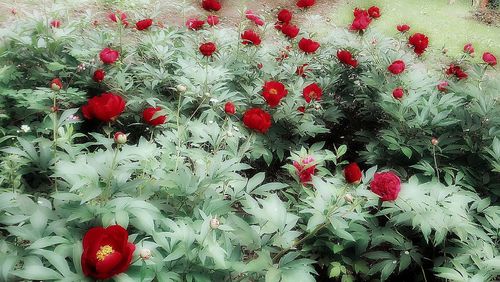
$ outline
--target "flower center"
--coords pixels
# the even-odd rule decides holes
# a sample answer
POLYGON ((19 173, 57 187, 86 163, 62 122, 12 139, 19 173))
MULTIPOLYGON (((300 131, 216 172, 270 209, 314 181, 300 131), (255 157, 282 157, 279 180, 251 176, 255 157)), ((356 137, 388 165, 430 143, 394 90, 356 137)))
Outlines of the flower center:
POLYGON ((275 89, 273 88, 269 90, 269 93, 273 95, 279 94, 277 93, 279 92, 275 89))
POLYGON ((104 245, 103 247, 102 245, 98 251, 97 250, 96 257, 98 261, 103 261, 106 257, 114 252, 113 248, 109 245, 104 245))
POLYGON ((316 92, 313 91, 309 93, 309 97, 312 99, 316 99, 317 97, 317 96, 316 92))

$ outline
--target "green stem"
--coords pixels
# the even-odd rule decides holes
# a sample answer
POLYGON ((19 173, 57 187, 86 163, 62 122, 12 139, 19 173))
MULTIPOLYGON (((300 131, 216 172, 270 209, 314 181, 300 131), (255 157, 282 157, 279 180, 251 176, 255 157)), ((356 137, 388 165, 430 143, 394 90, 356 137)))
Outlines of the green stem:
POLYGON ((436 146, 433 145, 433 156, 434 162, 436 173, 438 180, 439 181, 440 181, 440 177, 437 161, 436 153, 435 148, 436 146))
MULTIPOLYGON (((53 148, 54 160, 56 160, 57 156, 57 142, 58 136, 57 132, 58 128, 57 113, 57 92, 54 92, 53 101, 53 109, 52 107, 53 115, 53 148)), ((54 187, 56 192, 58 191, 57 182, 57 178, 55 178, 54 181, 54 187)))
POLYGON ((177 126, 177 133, 178 137, 177 148, 177 155, 176 159, 175 170, 174 171, 176 172, 178 168, 180 155, 181 137, 180 119, 181 103, 181 94, 179 93, 178 103, 177 108, 177 122, 176 120, 177 126))
POLYGON ((111 170, 107 181, 106 190, 107 198, 111 197, 111 182, 113 175, 113 173, 114 169, 115 169, 117 156, 119 152, 121 144, 117 144, 117 145, 114 151, 114 154, 111 165, 111 170))

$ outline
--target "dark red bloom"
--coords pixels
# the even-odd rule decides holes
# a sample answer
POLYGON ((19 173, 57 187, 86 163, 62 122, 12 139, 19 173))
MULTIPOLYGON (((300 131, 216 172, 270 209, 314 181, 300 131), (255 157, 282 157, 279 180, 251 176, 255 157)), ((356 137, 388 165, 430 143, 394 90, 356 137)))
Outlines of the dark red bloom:
POLYGON ((207 22, 210 26, 214 26, 218 24, 219 24, 219 17, 216 15, 210 15, 209 17, 208 15, 206 22, 207 20, 207 22))
POLYGON ((314 53, 320 46, 320 44, 310 39, 303 38, 299 41, 298 45, 301 50, 306 53, 314 53))
POLYGON ((313 100, 317 101, 321 99, 322 94, 322 90, 316 83, 312 83, 304 88, 303 91, 303 96, 306 102, 308 103, 312 101, 313 100))
POLYGON ((218 11, 220 10, 222 6, 220 2, 216 0, 202 0, 202 2, 201 4, 203 9, 207 10, 208 11, 218 11))
POLYGON ((105 64, 112 64, 118 60, 119 56, 120 55, 118 51, 109 48, 105 48, 100 52, 99 56, 101 61, 105 64))
POLYGON ((93 97, 94 98, 89 99, 86 105, 82 106, 82 111, 85 118, 90 120, 93 119, 97 119, 103 122, 109 122, 113 121, 124 111, 125 107, 125 102, 123 98, 113 93, 103 93, 102 95, 93 97))
POLYGON ((145 122, 152 126, 157 126, 163 124, 164 124, 167 119, 167 116, 163 115, 158 116, 154 117, 157 112, 162 111, 163 110, 159 107, 153 108, 155 107, 148 107, 143 111, 142 115, 145 122))
POLYGON ((391 201, 396 200, 400 191, 400 180, 398 176, 391 172, 383 172, 381 173, 375 173, 374 177, 370 184, 370 190, 381 198, 382 201, 391 201))
POLYGON ((242 42, 245 45, 249 44, 256 45, 260 45, 261 41, 261 40, 258 34, 252 30, 246 30, 241 34, 242 42))
POLYGON ((153 21, 152 19, 144 19, 137 22, 136 25, 137 30, 143 30, 147 29, 152 25, 153 21))
POLYGON ((108 279, 118 274, 125 272, 130 266, 135 248, 134 244, 128 242, 128 231, 119 225, 114 225, 106 228, 100 227, 91 228, 84 236, 83 241, 83 252, 81 258, 81 264, 84 275, 100 280, 108 279))
POLYGON ((299 0, 298 2, 297 0, 296 6, 300 8, 307 8, 313 6, 315 4, 315 0, 299 0))
POLYGON ((296 25, 288 24, 284 24, 281 29, 282 33, 287 36, 287 37, 291 39, 295 38, 298 34, 300 30, 296 25))
POLYGON ((297 67, 296 72, 296 74, 303 77, 307 77, 307 75, 305 73, 307 70, 308 72, 307 68, 308 64, 304 64, 302 65, 297 67))
POLYGON ((92 78, 93 78, 94 81, 99 83, 103 81, 105 77, 105 71, 102 69, 97 69, 94 73, 92 78))
POLYGON ((288 92, 283 84, 279 82, 275 81, 269 81, 264 84, 263 88, 263 92, 262 94, 264 98, 270 107, 276 107, 280 102, 282 98, 286 96, 288 92))
POLYGON ((399 87, 398 87, 394 89, 392 94, 394 98, 398 100, 402 99, 403 95, 404 95, 404 91, 403 88, 399 87))
POLYGON ((62 23, 58 20, 52 20, 50 23, 50 25, 54 28, 59 28, 61 24, 62 23))
POLYGON ((197 18, 191 18, 186 21, 186 27, 189 29, 194 30, 198 30, 202 29, 206 21, 200 20, 197 18))
POLYGON ((292 12, 286 9, 283 9, 279 11, 277 15, 279 21, 283 23, 289 23, 292 19, 293 15, 292 12))
POLYGON ((449 84, 447 81, 440 81, 437 86, 437 89, 441 92, 446 92, 447 90, 447 86, 448 88, 449 84))
POLYGON ((264 25, 264 21, 258 16, 254 14, 252 10, 247 10, 245 13, 247 19, 248 19, 253 22, 257 25, 261 26, 264 25))
POLYGON ((489 65, 491 66, 495 66, 497 64, 497 60, 495 56, 492 54, 488 52, 484 52, 482 57, 483 61, 489 65))
POLYGON ((263 68, 263 64, 262 63, 258 63, 257 66, 258 69, 262 69, 263 68))
POLYGON ((368 27, 371 22, 372 18, 371 18, 366 10, 355 8, 353 12, 354 16, 354 19, 350 27, 351 30, 356 31, 363 31, 368 27))
POLYGON ((468 54, 473 54, 474 52, 474 48, 472 44, 470 43, 468 43, 464 45, 463 51, 468 54))
POLYGON ((337 53, 337 57, 339 60, 341 62, 347 65, 349 65, 355 68, 358 66, 358 61, 354 59, 353 59, 352 55, 349 51, 345 50, 338 50, 337 53))
POLYGON ((297 108, 297 112, 298 111, 302 113, 304 113, 306 109, 304 106, 301 106, 297 108))
POLYGON ((396 60, 390 65, 389 65, 387 69, 393 74, 397 75, 398 74, 402 73, 405 69, 405 65, 404 61, 400 60, 396 60))
POLYGON ((373 6, 368 9, 368 13, 371 18, 379 18, 381 16, 379 7, 375 6, 373 6))
POLYGON ((55 91, 58 91, 62 89, 63 87, 63 85, 60 79, 58 78, 54 78, 50 83, 50 88, 55 91))
POLYGON ((315 161, 313 157, 312 156, 308 156, 300 161, 300 162, 295 161, 293 162, 293 166, 295 167, 297 175, 299 179, 302 184, 306 184, 312 180, 312 177, 315 173, 316 169, 316 165, 313 165, 314 161, 315 161))
POLYGON ((236 110, 234 103, 233 103, 230 101, 229 101, 225 104, 224 109, 225 113, 229 115, 234 115, 236 110))
POLYGON ((256 131, 260 133, 266 133, 269 129, 271 126, 271 115, 265 111, 259 108, 251 108, 246 111, 243 115, 243 122, 248 128, 256 131))
POLYGON ((357 163, 351 163, 345 167, 344 170, 344 175, 346 182, 352 184, 356 184, 356 185, 360 183, 362 178, 362 173, 357 163))
POLYGON ((216 44, 212 42, 208 42, 200 45, 199 50, 203 55, 209 57, 207 56, 212 56, 212 55, 217 49, 216 44))
POLYGON ((413 46, 414 48, 414 52, 419 56, 424 53, 429 43, 429 38, 423 34, 421 33, 416 33, 409 37, 409 44, 413 46))
POLYGON ((406 24, 401 24, 403 25, 397 25, 397 30, 404 33, 405 32, 409 31, 410 30, 410 26, 406 24))
POLYGON ((468 74, 463 71, 460 66, 458 66, 453 64, 452 63, 446 71, 447 76, 448 75, 452 75, 456 76, 459 80, 466 79, 468 76, 468 74))

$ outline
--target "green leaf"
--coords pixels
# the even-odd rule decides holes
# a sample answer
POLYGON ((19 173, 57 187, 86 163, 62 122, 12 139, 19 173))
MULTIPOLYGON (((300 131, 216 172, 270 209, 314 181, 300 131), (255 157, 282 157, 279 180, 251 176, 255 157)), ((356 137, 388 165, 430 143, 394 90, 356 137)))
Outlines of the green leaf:
POLYGON ((62 237, 58 236, 51 236, 47 237, 44 237, 32 243, 28 248, 29 249, 42 249, 48 246, 53 246, 51 245, 59 244, 68 243, 68 240, 62 237))
POLYGON ((49 268, 44 267, 40 265, 26 265, 24 269, 22 270, 18 270, 10 272, 14 275, 24 279, 37 280, 52 280, 61 279, 63 276, 57 272, 49 268))
POLYGON ((263 182, 265 178, 265 174, 264 172, 260 172, 256 174, 251 178, 248 181, 246 188, 247 193, 251 194, 253 189, 263 182))

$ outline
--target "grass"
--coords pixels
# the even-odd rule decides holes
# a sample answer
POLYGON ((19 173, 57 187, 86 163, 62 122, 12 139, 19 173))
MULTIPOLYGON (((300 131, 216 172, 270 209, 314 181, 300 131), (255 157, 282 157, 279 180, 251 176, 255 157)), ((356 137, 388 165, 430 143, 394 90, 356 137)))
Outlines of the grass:
POLYGON ((388 36, 395 36, 398 32, 395 27, 399 24, 405 23, 411 26, 410 32, 422 32, 430 38, 430 48, 437 49, 447 48, 450 56, 457 56, 461 54, 464 44, 471 42, 475 48, 476 60, 480 60, 482 53, 488 51, 500 58, 500 27, 488 26, 471 18, 472 9, 470 0, 457 0, 455 4, 449 5, 447 0, 348 0, 339 4, 332 18, 333 22, 340 26, 345 26, 353 20, 352 10, 354 7, 367 8, 374 4, 380 7, 382 15, 378 20, 372 22, 372 27, 388 36))

